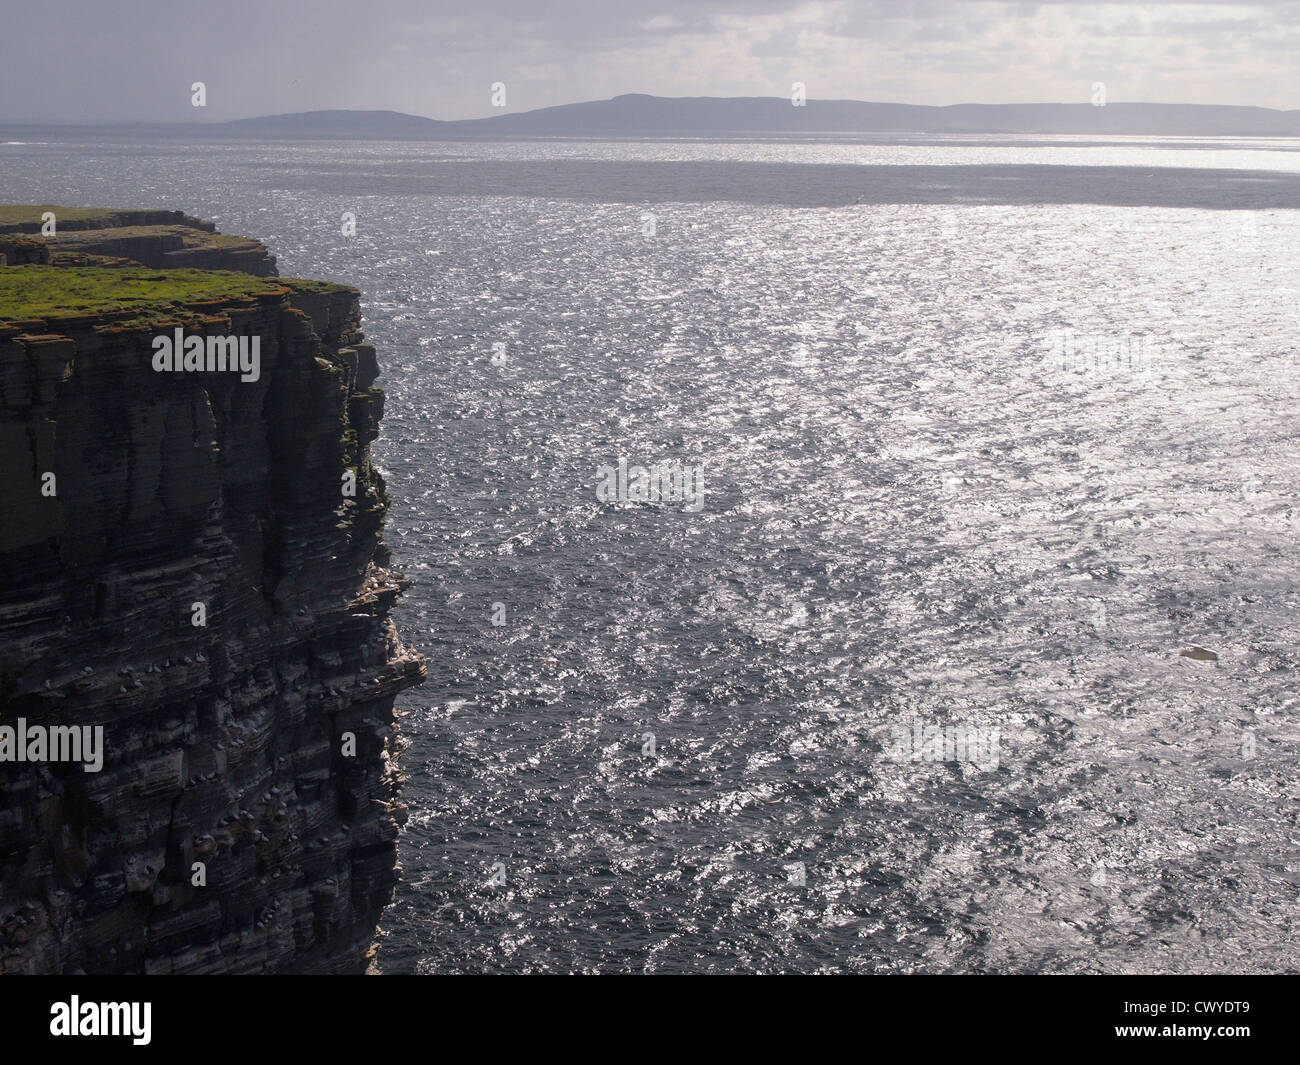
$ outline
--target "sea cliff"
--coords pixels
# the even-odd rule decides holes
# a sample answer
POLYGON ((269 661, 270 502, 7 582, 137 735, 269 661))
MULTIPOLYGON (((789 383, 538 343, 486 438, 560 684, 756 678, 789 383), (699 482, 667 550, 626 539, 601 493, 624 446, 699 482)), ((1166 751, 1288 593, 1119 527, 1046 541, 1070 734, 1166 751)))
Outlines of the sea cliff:
POLYGON ((257 241, 218 235, 209 224, 172 212, 91 211, 37 206, 0 208, 0 348, 0 445, 8 478, 0 518, 0 729, 102 728, 102 766, 23 756, 14 737, 0 760, 0 973, 360 972, 365 970, 377 923, 397 878, 395 839, 402 820, 393 707, 396 694, 425 678, 423 659, 403 646, 388 613, 407 582, 391 568, 382 533, 388 493, 368 453, 384 407, 375 350, 363 340, 357 291, 341 285, 276 278, 275 261, 257 241), (257 341, 258 371, 157 369, 158 339, 180 336, 257 341), (57 216, 57 236, 40 236, 44 213, 57 216))

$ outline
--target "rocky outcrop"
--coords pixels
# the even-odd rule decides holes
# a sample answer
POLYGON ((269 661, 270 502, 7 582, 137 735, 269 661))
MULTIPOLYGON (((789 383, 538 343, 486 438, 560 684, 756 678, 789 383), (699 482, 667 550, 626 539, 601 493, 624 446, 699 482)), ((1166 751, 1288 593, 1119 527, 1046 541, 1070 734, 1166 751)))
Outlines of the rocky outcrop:
POLYGON ((51 260, 51 250, 45 242, 31 238, 11 235, 1 235, 0 240, 0 266, 9 265, 48 264, 51 260))
POLYGON ((187 215, 180 211, 139 209, 81 208, 47 205, 0 205, 0 233, 41 234, 47 214, 54 214, 57 231, 72 231, 139 226, 184 226, 201 232, 217 233, 214 223, 187 215))
MULTIPOLYGON (((41 240, 56 264, 141 265, 153 268, 193 268, 237 271, 259 276, 276 276, 275 258, 257 240, 217 233, 214 224, 178 212, 160 211, 79 211, 51 205, 46 207, 8 208, 0 212, 0 254, 6 242, 20 241, 23 235, 31 237, 42 232, 42 215, 53 215, 54 235, 41 240), (96 260, 117 259, 115 264, 96 260)), ((10 256, 8 263, 13 265, 34 260, 10 256)))
POLYGON ((179 271, 173 276, 130 267, 77 269, 37 264, 0 268, 0 443, 10 474, 0 521, 0 726, 103 728, 102 769, 70 761, 17 761, 0 759, 0 973, 363 972, 377 922, 396 881, 395 839, 402 820, 393 697, 425 677, 423 660, 402 645, 388 614, 406 581, 389 567, 381 530, 388 496, 368 453, 384 407, 375 353, 361 335, 358 293, 342 286, 179 271), (227 371, 156 371, 153 341, 180 328, 186 336, 259 338, 261 370, 255 381, 227 371), (156 300, 124 306, 117 298, 129 285, 157 287, 156 300), (61 283, 77 300, 65 313, 45 306, 61 283))

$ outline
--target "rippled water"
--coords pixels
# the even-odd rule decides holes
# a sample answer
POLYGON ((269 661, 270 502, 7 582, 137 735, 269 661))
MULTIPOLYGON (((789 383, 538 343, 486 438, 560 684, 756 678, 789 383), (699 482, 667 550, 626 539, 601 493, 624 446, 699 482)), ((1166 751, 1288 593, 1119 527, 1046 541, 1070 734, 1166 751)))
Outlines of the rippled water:
POLYGON ((637 145, 213 145, 205 157, 189 147, 86 144, 0 148, 0 199, 178 206, 268 242, 284 273, 357 283, 390 395, 377 453, 395 498, 388 539, 415 584, 399 611, 403 636, 430 655, 429 684, 404 696, 405 880, 387 917, 380 963, 385 971, 1264 971, 1297 969, 1298 634, 1300 217, 1294 209, 1216 210, 1183 206, 1180 166, 1239 168, 1194 179, 1228 208, 1292 197, 1297 154, 1256 148, 1244 159, 1139 146, 1054 149, 920 146, 637 145), (597 466, 677 461, 702 472, 704 508, 598 500, 597 466), (996 728, 996 763, 891 759, 892 725, 996 728), (894 191, 941 165, 953 173, 941 197, 929 185, 897 203, 894 191), (771 164, 804 186, 774 198, 771 164), (1178 656, 1192 644, 1217 651, 1217 664, 1178 656), (1076 336, 1070 360, 1050 345, 1063 329, 1076 336), (358 214, 357 237, 338 236, 345 210, 358 214), (1149 167, 1166 178, 1132 194, 1149 167))

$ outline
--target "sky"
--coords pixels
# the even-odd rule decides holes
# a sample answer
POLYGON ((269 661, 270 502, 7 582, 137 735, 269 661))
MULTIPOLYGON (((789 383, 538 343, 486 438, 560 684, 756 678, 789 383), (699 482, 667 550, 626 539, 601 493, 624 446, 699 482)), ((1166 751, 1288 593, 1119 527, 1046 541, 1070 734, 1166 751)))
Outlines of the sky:
POLYGON ((494 115, 493 85, 504 84, 506 112, 640 92, 666 96, 785 96, 801 81, 809 99, 853 99, 927 104, 1089 102, 1094 82, 1105 82, 1107 100, 1248 105, 1300 110, 1300 0, 1215 3, 984 2, 973 0, 464 0, 6 0, 0 46, 0 122, 212 121, 315 109, 389 109, 448 120, 494 115), (204 83, 205 107, 193 107, 192 85, 204 83))

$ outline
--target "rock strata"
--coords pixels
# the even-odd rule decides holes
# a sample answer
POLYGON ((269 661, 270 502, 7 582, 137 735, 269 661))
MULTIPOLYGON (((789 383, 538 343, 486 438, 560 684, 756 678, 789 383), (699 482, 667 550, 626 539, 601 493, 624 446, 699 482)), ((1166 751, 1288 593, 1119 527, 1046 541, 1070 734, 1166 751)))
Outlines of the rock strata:
MULTIPOLYGON (((71 266, 98 259, 94 265, 141 265, 154 268, 194 268, 237 271, 260 276, 276 276, 276 261, 261 243, 253 239, 217 233, 215 225, 176 211, 81 211, 50 205, 23 209, 0 207, 0 253, 6 252, 6 244, 15 244, 16 254, 22 256, 33 243, 44 247, 53 263, 71 266), (53 215, 54 235, 40 238, 43 215, 53 215), (118 263, 102 262, 114 258, 118 263)), ((10 255, 7 263, 15 265, 36 260, 10 255)))
MULTIPOLYGON (((393 708, 395 695, 425 678, 423 659, 403 646, 388 614, 407 581, 393 570, 381 535, 388 494, 368 452, 384 408, 376 354, 361 334, 358 292, 342 286, 273 278, 274 262, 254 240, 226 244, 211 261, 246 266, 240 274, 163 269, 178 227, 211 234, 207 224, 122 213, 118 228, 160 227, 154 235, 96 236, 77 250, 110 262, 60 267, 61 237, 46 259, 21 242, 25 264, 0 267, 0 447, 11 475, 0 519, 0 725, 103 727, 103 769, 90 773, 78 762, 0 760, 0 973, 363 972, 377 923, 397 880, 395 837, 403 820, 393 708), (152 341, 180 326, 187 336, 260 338, 260 376, 253 382, 227 372, 157 372, 152 341)), ((110 233, 101 216, 74 235, 110 233)))

